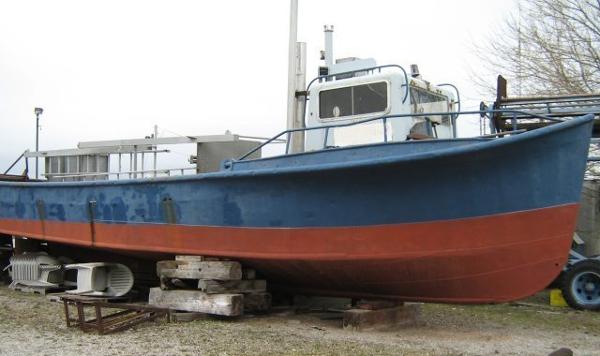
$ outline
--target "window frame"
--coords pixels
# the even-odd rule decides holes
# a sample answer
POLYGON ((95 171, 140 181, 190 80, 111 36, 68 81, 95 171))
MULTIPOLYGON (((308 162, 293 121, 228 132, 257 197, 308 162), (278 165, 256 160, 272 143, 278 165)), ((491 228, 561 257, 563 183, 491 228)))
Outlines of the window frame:
POLYGON ((321 89, 316 93, 317 101, 317 120, 321 122, 329 122, 370 118, 372 117, 383 116, 389 113, 391 108, 391 84, 389 79, 377 79, 368 81, 349 84, 345 83, 345 84, 333 86, 321 89), (375 84, 378 83, 386 83, 386 108, 382 111, 344 116, 324 118, 321 118, 320 106, 320 94, 325 91, 335 90, 360 86, 365 85, 375 84))

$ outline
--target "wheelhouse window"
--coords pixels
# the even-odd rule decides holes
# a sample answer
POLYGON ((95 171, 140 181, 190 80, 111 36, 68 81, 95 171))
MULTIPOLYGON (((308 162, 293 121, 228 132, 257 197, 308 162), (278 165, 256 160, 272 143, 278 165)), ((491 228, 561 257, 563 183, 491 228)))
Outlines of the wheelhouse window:
POLYGON ((388 106, 388 94, 386 81, 366 84, 321 91, 319 94, 319 118, 324 119, 333 119, 342 117, 382 112, 386 110, 388 106))
MULTIPOLYGON (((418 87, 410 87, 410 101, 413 113, 443 112, 447 112, 449 108, 449 101, 447 97, 442 95, 437 94, 418 87)), ((431 120, 438 123, 448 124, 450 120, 449 115, 435 115, 427 117, 431 120)))

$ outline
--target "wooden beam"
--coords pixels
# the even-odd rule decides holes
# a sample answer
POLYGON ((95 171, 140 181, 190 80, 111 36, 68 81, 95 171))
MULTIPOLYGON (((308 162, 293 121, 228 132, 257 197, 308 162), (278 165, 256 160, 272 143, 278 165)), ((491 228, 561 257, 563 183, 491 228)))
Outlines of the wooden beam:
POLYGON ((384 329, 391 329, 399 327, 415 326, 419 324, 420 320, 421 305, 414 304, 376 310, 354 309, 347 310, 343 314, 343 325, 344 329, 361 330, 384 329))
POLYGON ((196 312, 218 315, 229 316, 239 316, 243 314, 244 298, 242 294, 207 294, 199 291, 189 290, 173 290, 165 291, 158 288, 151 288, 148 303, 155 306, 183 311, 196 312))
POLYGON ((158 277, 163 278, 194 279, 227 280, 240 280, 242 277, 242 268, 240 262, 230 261, 204 261, 200 262, 178 261, 161 261, 157 263, 157 273, 158 277))
POLYGON ((266 292, 266 280, 243 280, 227 281, 205 280, 198 280, 198 289, 208 294, 223 293, 247 293, 266 292))

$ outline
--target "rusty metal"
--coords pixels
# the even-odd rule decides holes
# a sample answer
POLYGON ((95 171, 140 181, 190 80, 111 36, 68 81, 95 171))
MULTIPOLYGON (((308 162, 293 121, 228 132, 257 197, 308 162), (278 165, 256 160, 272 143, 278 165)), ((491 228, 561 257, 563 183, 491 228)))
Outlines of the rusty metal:
POLYGON ((91 332, 96 331, 100 334, 106 334, 124 330, 147 321, 152 321, 164 317, 168 323, 171 321, 170 309, 153 307, 147 305, 123 303, 112 303, 105 299, 101 299, 78 296, 61 296, 64 307, 65 319, 67 327, 78 327, 85 332, 91 332), (94 308, 94 318, 86 320, 85 311, 86 308, 94 308), (119 309, 121 310, 107 315, 103 313, 103 309, 119 309), (77 311, 77 318, 72 318, 70 310, 73 305, 77 311))
POLYGON ((551 118, 569 118, 586 114, 591 113, 595 115, 596 121, 594 125, 594 136, 599 138, 600 134, 600 94, 557 95, 547 96, 508 97, 507 90, 507 80, 500 75, 497 80, 497 91, 496 100, 493 105, 493 109, 496 110, 491 118, 495 132, 503 132, 521 129, 530 130, 540 128, 555 123, 535 116, 542 115, 551 118), (521 112, 515 115, 515 111, 521 112))
POLYGON ((25 175, 20 175, 4 174, 0 174, 0 181, 27 181, 28 179, 29 178, 25 175))

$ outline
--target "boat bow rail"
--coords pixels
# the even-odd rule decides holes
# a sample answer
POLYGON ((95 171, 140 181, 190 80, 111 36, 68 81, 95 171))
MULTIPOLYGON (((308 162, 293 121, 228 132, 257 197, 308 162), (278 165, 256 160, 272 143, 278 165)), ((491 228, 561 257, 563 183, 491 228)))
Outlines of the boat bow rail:
MULTIPOLYGON (((285 130, 276 135, 237 159, 229 160, 224 162, 224 169, 230 169, 238 162, 247 161, 251 155, 265 146, 275 142, 281 141, 283 136, 287 142, 284 155, 295 155, 298 153, 290 153, 290 146, 289 144, 291 135, 298 132, 303 132, 317 130, 323 130, 325 134, 321 150, 325 150, 340 147, 334 146, 327 146, 328 138, 333 129, 361 125, 380 121, 383 126, 383 131, 382 144, 389 143, 388 129, 387 125, 390 120, 399 119, 406 117, 425 117, 437 115, 449 115, 454 118, 464 115, 481 115, 479 116, 493 115, 500 111, 504 115, 512 115, 516 120, 525 115, 528 117, 534 116, 534 117, 556 123, 565 121, 564 119, 529 113, 513 110, 481 110, 477 111, 420 113, 415 113, 392 115, 387 115, 379 117, 371 118, 349 123, 333 124, 319 126, 285 130)), ((479 138, 502 137, 506 135, 522 134, 525 130, 516 130, 495 133, 474 138, 479 138)), ((454 140, 453 139, 438 140, 446 142, 454 140)), ((439 141, 437 140, 423 140, 426 141, 439 141)), ((314 153, 319 151, 310 151, 314 153)))

